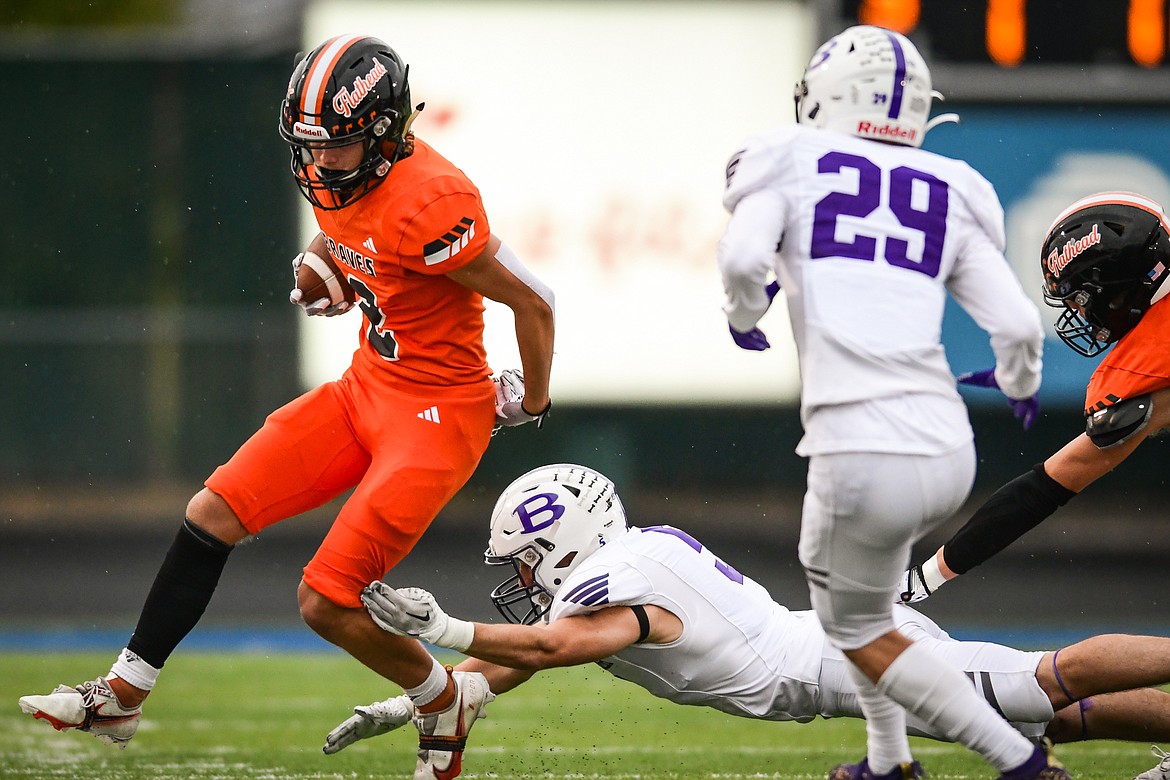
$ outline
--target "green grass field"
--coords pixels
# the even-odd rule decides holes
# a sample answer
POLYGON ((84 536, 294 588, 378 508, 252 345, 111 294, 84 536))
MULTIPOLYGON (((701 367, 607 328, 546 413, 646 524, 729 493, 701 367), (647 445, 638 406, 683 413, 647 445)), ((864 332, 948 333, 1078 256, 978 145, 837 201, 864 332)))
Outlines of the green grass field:
MULTIPOLYGON (((19 695, 47 692, 59 682, 78 683, 108 669, 109 654, 0 654, 0 778, 66 778, 115 780, 373 778, 411 777, 416 732, 410 727, 358 744, 332 757, 320 753, 325 733, 350 714, 352 708, 398 691, 341 654, 179 654, 168 663, 159 688, 152 694, 138 735, 123 752, 77 732, 59 733, 19 712, 19 695)), ((837 720, 807 724, 754 722, 703 709, 669 704, 591 667, 546 672, 525 686, 496 700, 475 728, 464 762, 463 778, 823 778, 834 763, 859 758, 865 748, 861 721, 837 720)), ((1155 763, 1145 744, 1105 742, 1063 747, 1058 753, 1075 777, 1127 780, 1155 763)), ((932 778, 992 778, 995 772, 960 748, 924 740, 913 740, 915 751, 932 778)))

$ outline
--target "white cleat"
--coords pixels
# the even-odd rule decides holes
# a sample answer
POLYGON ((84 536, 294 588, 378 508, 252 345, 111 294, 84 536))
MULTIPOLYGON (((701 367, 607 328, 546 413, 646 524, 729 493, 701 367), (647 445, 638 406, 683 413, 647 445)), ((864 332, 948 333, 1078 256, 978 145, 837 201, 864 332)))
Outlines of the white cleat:
POLYGON ((1151 769, 1136 776, 1135 780, 1170 780, 1170 754, 1155 745, 1150 748, 1155 757, 1159 759, 1159 763, 1151 769))
POLYGON ((476 672, 449 672, 455 684, 456 690, 455 701, 445 710, 434 713, 416 713, 414 723, 420 734, 418 756, 414 780, 451 780, 460 774, 462 767, 462 756, 468 733, 477 718, 482 717, 484 708, 495 698, 483 674, 476 672))
POLYGON ((47 722, 59 731, 76 729, 90 733, 106 744, 117 745, 123 749, 137 730, 141 714, 141 705, 131 708, 124 708, 103 677, 83 683, 74 687, 59 685, 51 694, 22 696, 18 701, 22 711, 47 722))

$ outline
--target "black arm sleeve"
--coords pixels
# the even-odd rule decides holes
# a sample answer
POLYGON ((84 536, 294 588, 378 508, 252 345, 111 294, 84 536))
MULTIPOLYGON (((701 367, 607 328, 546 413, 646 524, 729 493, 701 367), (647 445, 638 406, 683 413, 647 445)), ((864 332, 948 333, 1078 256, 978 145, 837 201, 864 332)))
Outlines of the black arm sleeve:
POLYGON ((963 574, 992 557, 1037 525, 1076 495, 1052 479, 1045 471, 1042 464, 1038 464, 1030 471, 1016 478, 997 490, 990 499, 977 509, 971 518, 943 547, 943 557, 947 566, 958 574, 963 574))

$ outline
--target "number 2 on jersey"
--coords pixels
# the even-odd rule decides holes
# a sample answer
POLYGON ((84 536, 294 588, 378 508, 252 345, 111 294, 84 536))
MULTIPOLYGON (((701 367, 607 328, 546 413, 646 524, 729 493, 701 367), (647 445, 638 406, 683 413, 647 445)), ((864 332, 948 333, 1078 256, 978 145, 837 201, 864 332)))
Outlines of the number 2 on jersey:
MULTIPOLYGON (((696 552, 700 553, 704 549, 701 543, 685 532, 671 526, 651 526, 643 529, 643 531, 650 532, 662 533, 674 536, 684 542, 696 552)), ((728 579, 738 584, 743 584, 743 575, 717 557, 713 555, 715 563, 715 568, 728 579)))
POLYGON ((385 320, 385 316, 378 306, 377 298, 373 291, 359 279, 351 275, 346 278, 360 300, 359 307, 365 315, 370 324, 370 328, 367 332, 367 338, 373 348, 384 358, 389 361, 398 361, 398 344, 395 339, 393 331, 382 327, 385 320))
POLYGON ((933 278, 939 274, 945 236, 950 190, 945 182, 928 173, 904 166, 895 167, 887 172, 865 157, 841 152, 830 152, 818 160, 818 174, 838 174, 845 170, 855 170, 857 174, 857 192, 830 192, 815 205, 810 251, 810 259, 838 257, 874 262, 878 257, 878 229, 867 235, 862 221, 851 240, 837 241, 838 218, 845 216, 863 220, 871 215, 884 203, 902 226, 921 232, 923 236, 922 256, 919 261, 908 256, 909 241, 885 234, 882 258, 891 265, 919 272, 933 278), (914 206, 915 183, 925 188, 925 210, 914 206))

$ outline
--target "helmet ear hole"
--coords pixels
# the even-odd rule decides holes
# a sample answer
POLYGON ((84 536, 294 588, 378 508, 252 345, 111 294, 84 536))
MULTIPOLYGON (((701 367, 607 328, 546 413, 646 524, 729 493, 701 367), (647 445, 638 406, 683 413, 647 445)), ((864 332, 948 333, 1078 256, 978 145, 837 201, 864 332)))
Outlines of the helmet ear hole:
POLYGON ((577 556, 578 552, 577 550, 573 550, 562 558, 555 564, 554 569, 560 569, 569 567, 577 556))
POLYGON ((1119 237, 1124 237, 1126 226, 1117 222, 1105 221, 1103 225, 1119 237))

